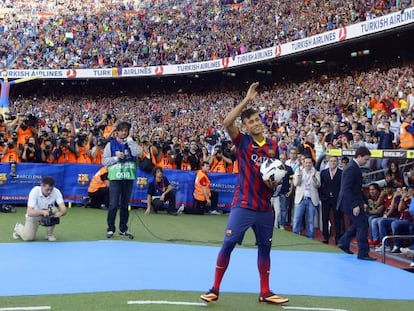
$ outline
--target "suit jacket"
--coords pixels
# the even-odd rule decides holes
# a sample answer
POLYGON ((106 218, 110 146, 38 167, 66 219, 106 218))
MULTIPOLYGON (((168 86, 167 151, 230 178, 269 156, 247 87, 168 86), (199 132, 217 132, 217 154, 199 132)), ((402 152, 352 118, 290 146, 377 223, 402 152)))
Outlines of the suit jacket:
POLYGON ((331 178, 330 173, 330 169, 328 168, 323 170, 322 170, 320 174, 321 181, 321 185, 319 189, 319 194, 321 201, 325 201, 329 199, 334 200, 332 201, 337 202, 339 195, 341 183, 342 174, 342 170, 338 168, 337 167, 336 172, 333 178, 331 178))
POLYGON ((360 207, 361 211, 363 211, 363 205, 368 201, 363 191, 362 186, 363 180, 362 176, 362 172, 355 160, 351 160, 346 166, 342 173, 341 186, 338 199, 337 205, 337 209, 342 211, 348 214, 351 214, 353 209, 358 206, 360 207))
MULTIPOLYGON (((305 188, 305 183, 303 179, 303 176, 298 176, 300 169, 297 169, 294 174, 293 181, 293 183, 295 187, 295 197, 294 202, 295 204, 299 204, 302 200, 304 196, 305 188)), ((320 173, 315 170, 315 168, 312 168, 312 175, 315 171, 316 173, 315 178, 312 177, 311 180, 310 195, 313 205, 315 206, 319 205, 319 196, 318 189, 320 186, 320 173)), ((304 170, 302 167, 302 171, 304 170)))

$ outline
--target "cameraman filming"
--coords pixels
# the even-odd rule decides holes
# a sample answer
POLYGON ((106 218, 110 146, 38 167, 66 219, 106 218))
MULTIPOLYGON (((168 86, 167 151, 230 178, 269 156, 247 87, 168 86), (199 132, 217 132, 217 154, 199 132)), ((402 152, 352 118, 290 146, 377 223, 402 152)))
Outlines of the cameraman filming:
POLYGON ((40 224, 47 226, 47 232, 44 238, 49 241, 56 241, 54 234, 55 224, 59 224, 59 218, 67 214, 67 209, 63 199, 62 194, 59 189, 55 188, 55 179, 50 176, 44 176, 41 181, 41 185, 33 187, 29 194, 29 195, 25 220, 25 225, 18 223, 14 226, 13 237, 15 239, 21 239, 25 241, 34 241, 40 224), (55 202, 58 206, 58 208, 55 207, 55 202))

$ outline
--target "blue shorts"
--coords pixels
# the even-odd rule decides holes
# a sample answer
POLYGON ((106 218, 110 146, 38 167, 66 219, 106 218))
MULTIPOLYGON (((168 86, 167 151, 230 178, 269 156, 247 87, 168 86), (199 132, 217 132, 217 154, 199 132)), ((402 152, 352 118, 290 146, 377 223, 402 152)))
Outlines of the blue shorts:
POLYGON ((249 209, 237 207, 232 208, 226 225, 224 242, 229 242, 241 244, 243 240, 246 231, 251 227, 255 233, 256 241, 256 245, 271 245, 274 228, 274 211, 259 212, 249 209))

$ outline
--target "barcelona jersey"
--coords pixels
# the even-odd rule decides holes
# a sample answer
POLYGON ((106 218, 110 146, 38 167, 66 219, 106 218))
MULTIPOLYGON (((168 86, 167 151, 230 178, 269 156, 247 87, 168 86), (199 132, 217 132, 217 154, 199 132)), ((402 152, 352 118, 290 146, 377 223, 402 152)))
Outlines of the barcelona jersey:
POLYGON ((273 210, 270 201, 273 191, 266 186, 261 177, 260 170, 261 163, 268 159, 274 159, 279 157, 277 143, 276 141, 267 138, 264 144, 258 144, 250 135, 239 133, 233 142, 237 148, 237 157, 239 168, 238 181, 232 205, 233 206, 250 209, 257 211, 268 211, 273 210))

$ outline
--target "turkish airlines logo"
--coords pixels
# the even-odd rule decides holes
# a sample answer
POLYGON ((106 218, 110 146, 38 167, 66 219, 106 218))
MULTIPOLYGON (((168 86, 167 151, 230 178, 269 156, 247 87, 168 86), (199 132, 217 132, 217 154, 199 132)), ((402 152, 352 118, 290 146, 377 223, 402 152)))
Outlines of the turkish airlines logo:
POLYGON ((281 56, 282 52, 282 50, 281 45, 277 45, 275 49, 275 56, 276 58, 280 56, 281 56))
POLYGON ((223 58, 221 62, 222 62, 222 64, 223 68, 227 68, 229 65, 229 57, 224 57, 226 58, 223 58))
POLYGON ((67 78, 76 78, 77 74, 77 71, 74 69, 71 69, 67 70, 66 74, 67 78))
POLYGON ((339 41, 345 41, 347 38, 347 28, 345 27, 341 27, 339 30, 339 41))
POLYGON ((163 75, 163 66, 157 66, 155 69, 155 75, 163 75))

